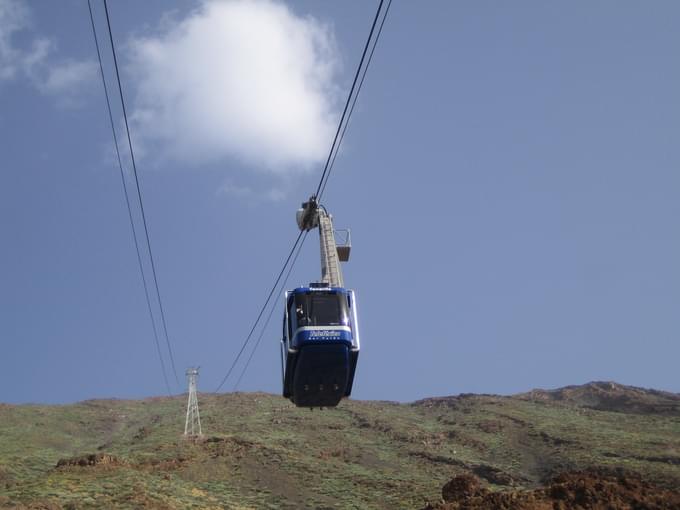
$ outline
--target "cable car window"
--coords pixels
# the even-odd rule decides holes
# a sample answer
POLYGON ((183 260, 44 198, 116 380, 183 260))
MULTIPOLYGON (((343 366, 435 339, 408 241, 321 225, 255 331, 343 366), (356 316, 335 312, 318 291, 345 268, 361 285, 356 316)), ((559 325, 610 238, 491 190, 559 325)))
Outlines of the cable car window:
POLYGON ((298 320, 295 311, 295 304, 291 301, 290 307, 288 311, 288 334, 289 338, 292 338, 293 332, 297 329, 298 325, 298 320))
POLYGON ((331 294, 315 292, 308 294, 300 294, 296 295, 295 304, 295 312, 298 327, 303 326, 321 326, 348 325, 348 304, 343 294, 331 294))
POLYGON ((308 306, 308 296, 303 294, 299 294, 295 296, 295 300, 294 305, 291 306, 290 314, 293 319, 290 321, 295 323, 294 330, 298 327, 306 326, 310 325, 309 319, 308 306))

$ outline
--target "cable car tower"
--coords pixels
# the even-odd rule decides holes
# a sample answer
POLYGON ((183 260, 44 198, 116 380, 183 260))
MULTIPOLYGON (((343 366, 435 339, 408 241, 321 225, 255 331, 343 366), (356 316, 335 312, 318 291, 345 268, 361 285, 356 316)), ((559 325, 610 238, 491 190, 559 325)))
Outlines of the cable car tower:
POLYGON ((198 375, 199 367, 186 369, 186 373, 189 389, 187 409, 184 436, 189 437, 201 436, 202 432, 196 390, 197 386, 196 382, 198 375))
POLYGON ((319 228, 321 264, 321 280, 285 293, 284 328, 282 342, 282 357, 285 361, 283 377, 283 395, 301 407, 325 407, 336 406, 342 398, 350 396, 360 347, 356 301, 354 290, 345 289, 340 262, 348 261, 351 248, 349 231, 344 231, 345 243, 337 245, 331 214, 317 202, 316 197, 311 197, 297 212, 296 218, 298 226, 303 232, 319 228))

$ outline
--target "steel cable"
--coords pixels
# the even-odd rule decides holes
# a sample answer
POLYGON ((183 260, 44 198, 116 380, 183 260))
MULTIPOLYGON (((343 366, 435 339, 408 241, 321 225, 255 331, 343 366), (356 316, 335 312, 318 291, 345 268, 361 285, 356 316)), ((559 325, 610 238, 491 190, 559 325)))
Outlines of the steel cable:
POLYGON ((367 71, 370 65, 379 39, 392 2, 392 0, 389 0, 383 17, 366 64, 356 93, 353 98, 351 107, 348 114, 337 145, 331 161, 330 166, 326 175, 325 180, 322 179, 323 184, 317 197, 318 202, 320 203, 337 156, 350 120, 355 107, 366 76, 367 71))
POLYGON ((372 39, 374 30, 380 14, 384 0, 380 0, 366 43, 363 50, 359 65, 355 74, 351 88, 346 101, 340 121, 337 129, 334 138, 320 181, 314 196, 318 197, 327 172, 329 168, 330 161, 338 140, 344 120, 352 99, 354 92, 369 46, 372 39))
POLYGON ((107 23, 108 32, 111 46, 120 98, 126 131, 128 144, 130 152, 137 193, 150 261, 155 289, 160 311, 161 321, 163 328, 167 347, 177 385, 179 384, 173 353, 169 338, 164 310, 159 289, 156 269, 152 251, 147 222, 143 204, 136 163, 131 138, 119 70, 108 9, 107 0, 104 0, 104 5, 107 23))
MULTIPOLYGON (((232 391, 236 391, 242 379, 245 374, 266 330, 276 308, 276 303, 275 301, 262 328, 256 342, 236 383, 232 391)), ((307 235, 309 231, 304 231, 302 242, 298 246, 297 251, 290 265, 287 273, 281 285, 277 294, 277 298, 279 299, 285 287, 299 255, 307 235)))
POLYGON ((163 376, 168 394, 171 395, 171 391, 167 376, 165 364, 163 358, 152 308, 140 253, 139 245, 128 193, 114 122, 111 107, 109 94, 104 72, 99 44, 94 21, 93 13, 91 5, 91 0, 88 0, 88 6, 92 28, 100 69, 110 123, 122 182, 129 220, 133 236, 134 244, 143 285, 145 297, 152 326, 155 343, 161 366, 163 376))
POLYGON ((296 240, 288 255, 280 272, 273 286, 252 327, 242 346, 228 371, 215 391, 216 394, 228 379, 250 340, 266 308, 269 303, 288 264, 303 236, 304 232, 300 231, 296 240))

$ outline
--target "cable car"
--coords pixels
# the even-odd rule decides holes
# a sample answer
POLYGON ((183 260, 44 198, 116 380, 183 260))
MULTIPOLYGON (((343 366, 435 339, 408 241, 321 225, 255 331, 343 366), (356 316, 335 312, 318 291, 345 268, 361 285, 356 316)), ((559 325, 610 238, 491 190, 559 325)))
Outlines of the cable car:
POLYGON ((330 287, 325 282, 295 289, 286 292, 282 342, 283 394, 299 407, 336 407, 341 399, 351 394, 360 345, 355 291, 339 287, 330 287))

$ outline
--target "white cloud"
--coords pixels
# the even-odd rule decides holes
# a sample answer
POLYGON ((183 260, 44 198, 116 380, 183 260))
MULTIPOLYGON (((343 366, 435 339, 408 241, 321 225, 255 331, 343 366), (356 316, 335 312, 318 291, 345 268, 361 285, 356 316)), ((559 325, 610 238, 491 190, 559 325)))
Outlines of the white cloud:
POLYGON ((218 194, 230 196, 252 203, 261 201, 274 202, 278 202, 282 200, 286 197, 286 192, 280 188, 273 188, 266 190, 256 190, 248 186, 240 185, 236 184, 230 180, 227 180, 218 190, 218 194))
POLYGON ((26 51, 16 51, 17 60, 22 71, 36 83, 38 83, 39 77, 46 66, 47 59, 50 52, 54 51, 55 47, 54 43, 48 39, 44 38, 38 38, 33 41, 30 49, 26 51))
POLYGON ((20 53, 12 46, 12 36, 17 32, 25 28, 28 23, 28 12, 24 5, 12 0, 0 0, 0 80, 7 80, 12 78, 16 75, 21 58, 20 53))
POLYGON ((45 92, 55 94, 66 94, 75 89, 83 82, 88 82, 96 77, 98 70, 98 64, 92 61, 77 61, 69 60, 57 65, 53 66, 47 70, 46 80, 42 82, 39 88, 45 92))
MULTIPOLYGON (((132 116, 136 136, 146 148, 181 162, 198 164, 235 158, 255 167, 281 173, 305 170, 325 157, 336 125, 337 116, 334 107, 334 81, 338 60, 333 34, 329 27, 310 17, 297 17, 285 5, 269 0, 205 0, 198 9, 179 21, 164 20, 160 33, 154 36, 137 38, 131 41, 131 75, 137 82, 136 96, 132 116)), ((237 188, 230 188, 230 194, 238 194, 237 188)))
POLYGON ((56 44, 52 40, 42 37, 35 37, 26 48, 21 48, 13 43, 13 36, 17 33, 31 29, 31 14, 25 3, 15 0, 0 0, 0 81, 25 78, 40 92, 58 97, 60 104, 75 104, 75 99, 82 91, 83 86, 96 77, 97 64, 93 61, 58 60, 50 56, 56 52, 56 44))

